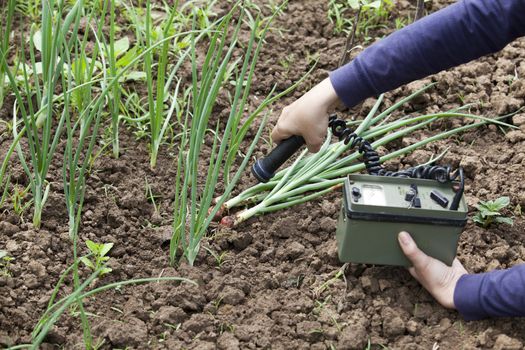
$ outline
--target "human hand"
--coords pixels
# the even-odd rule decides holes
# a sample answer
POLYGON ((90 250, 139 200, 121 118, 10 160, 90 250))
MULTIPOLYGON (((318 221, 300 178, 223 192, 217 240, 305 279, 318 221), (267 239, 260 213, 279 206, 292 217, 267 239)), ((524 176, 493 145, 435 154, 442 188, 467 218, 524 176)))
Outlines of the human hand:
POLYGON ((301 135, 304 139, 309 151, 314 152, 318 152, 326 136, 328 124, 328 110, 340 101, 328 77, 326 78, 293 103, 284 108, 271 134, 272 140, 278 143, 294 135, 301 135))
POLYGON ((398 236, 398 240, 403 251, 407 258, 412 262, 413 266, 409 268, 409 271, 414 278, 419 281, 428 292, 443 306, 449 308, 455 308, 454 301, 454 291, 459 278, 463 275, 468 273, 458 259, 454 259, 452 266, 448 266, 440 261, 427 255, 419 249, 411 237, 407 232, 401 232, 398 236))

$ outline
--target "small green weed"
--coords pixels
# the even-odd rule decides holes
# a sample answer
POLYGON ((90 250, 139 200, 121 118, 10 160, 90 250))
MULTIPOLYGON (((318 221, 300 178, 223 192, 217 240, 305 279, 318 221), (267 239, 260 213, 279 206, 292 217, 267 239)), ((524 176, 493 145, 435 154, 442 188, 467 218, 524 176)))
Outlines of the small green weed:
POLYGON ((181 323, 173 324, 168 323, 164 323, 164 327, 165 326, 169 328, 174 330, 175 331, 179 330, 182 324, 181 323))
POLYGON ((315 300, 315 302, 316 306, 314 308, 312 312, 312 313, 316 315, 320 315, 322 310, 324 309, 327 304, 331 299, 331 297, 333 296, 329 295, 323 300, 325 301, 315 300))
POLYGON ((395 18, 395 26, 396 30, 402 29, 404 27, 410 23, 408 22, 410 22, 408 18, 395 18))
POLYGON ((334 24, 334 34, 344 33, 349 36, 357 24, 356 35, 364 37, 365 43, 372 39, 368 34, 370 30, 377 28, 383 25, 389 18, 394 5, 391 0, 330 0, 329 4, 328 17, 330 22, 334 24), (348 14, 348 11, 360 12, 358 23, 356 24, 354 17, 348 14))
POLYGON ((95 271, 101 268, 100 277, 112 271, 112 269, 106 266, 105 266, 110 257, 106 256, 113 246, 113 243, 96 243, 90 240, 86 240, 86 244, 93 256, 95 258, 92 260, 85 256, 80 258, 80 261, 90 268, 95 271))
POLYGON ((504 223, 509 225, 513 225, 513 219, 502 215, 501 210, 507 207, 510 203, 509 197, 504 196, 494 200, 484 201, 480 201, 476 207, 478 211, 473 218, 473 221, 478 224, 485 228, 489 226, 494 223, 504 223))
POLYGON ((159 208, 155 200, 156 198, 160 198, 160 196, 158 195, 154 195, 152 190, 151 185, 148 181, 147 177, 145 177, 145 195, 148 201, 151 202, 154 207, 155 213, 159 214, 159 208))
POLYGON ((324 334, 324 330, 321 328, 314 328, 309 331, 310 334, 318 334, 322 335, 324 334))
POLYGON ((9 256, 7 251, 4 250, 0 250, 0 276, 5 277, 10 277, 11 273, 9 269, 11 263, 14 259, 13 257, 9 256))
POLYGON ((335 273, 333 277, 326 281, 321 285, 314 291, 314 295, 318 296, 318 297, 322 295, 322 293, 328 289, 329 287, 340 279, 344 279, 344 268, 341 268, 335 273))
POLYGON ((213 256, 217 265, 216 268, 219 269, 221 268, 229 254, 227 251, 224 251, 220 253, 217 253, 210 249, 211 248, 204 247, 204 248, 209 254, 213 256))
POLYGON ((222 334, 226 332, 233 333, 235 332, 235 325, 230 323, 224 322, 220 324, 219 329, 219 334, 222 334))
POLYGON ((17 184, 13 186, 13 190, 11 194, 10 199, 13 205, 13 210, 18 217, 23 221, 23 215, 26 210, 30 207, 34 200, 26 198, 30 188, 28 187, 24 189, 17 184))
POLYGON ((223 297, 219 297, 212 301, 213 311, 212 315, 213 314, 215 314, 219 311, 218 310, 222 303, 223 297))

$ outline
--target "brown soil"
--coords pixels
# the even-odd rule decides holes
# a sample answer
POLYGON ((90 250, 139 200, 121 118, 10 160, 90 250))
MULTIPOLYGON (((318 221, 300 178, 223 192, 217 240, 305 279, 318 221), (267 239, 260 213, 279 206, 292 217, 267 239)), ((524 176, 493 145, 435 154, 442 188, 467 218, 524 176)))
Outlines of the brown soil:
MULTIPOLYGON (((343 265, 337 259, 334 235, 336 219, 341 202, 339 193, 277 213, 253 219, 233 230, 215 229, 204 244, 215 252, 227 252, 221 266, 203 249, 194 268, 185 264, 170 268, 168 256, 175 168, 170 149, 163 148, 155 171, 149 170, 149 156, 144 141, 138 145, 131 133, 123 130, 121 159, 116 160, 104 155, 98 159, 89 179, 80 238, 116 244, 110 253, 112 272, 99 281, 97 285, 133 278, 159 276, 180 276, 195 280, 199 285, 158 283, 129 287, 103 293, 86 301, 95 338, 104 341, 103 348, 208 349, 264 348, 281 349, 364 349, 371 343, 371 348, 416 349, 472 349, 477 348, 522 349, 525 342, 525 321, 521 319, 502 319, 466 322, 454 311, 443 309, 403 268, 354 264, 346 266, 343 278, 333 278, 343 265), (145 194, 146 178, 157 198, 158 213, 145 194)), ((5 205, 0 216, 0 249, 6 249, 14 259, 9 268, 11 276, 0 278, 0 347, 30 342, 30 332, 45 309, 55 283, 72 258, 60 173, 60 154, 49 175, 53 190, 43 217, 43 229, 32 229, 30 213, 25 213, 23 221, 13 213, 11 204, 5 205)), ((491 125, 431 145, 389 165, 402 166, 425 162, 431 155, 451 147, 444 162, 466 167, 468 178, 466 195, 471 206, 481 200, 507 195, 511 197, 512 207, 525 206, 525 112, 520 112, 511 119, 520 129, 503 131, 491 125)), ((442 111, 467 103, 477 103, 472 112, 487 116, 500 115, 517 110, 525 97, 525 42, 522 38, 499 53, 403 87, 386 95, 386 105, 433 80, 439 84, 405 109, 405 113, 442 111)), ((345 38, 332 36, 332 27, 326 19, 326 5, 310 0, 291 3, 276 25, 283 33, 272 32, 262 55, 255 82, 256 94, 265 95, 276 82, 281 90, 305 74, 309 54, 320 53, 319 67, 300 89, 274 107, 273 122, 277 119, 279 110, 299 96, 336 66, 345 38)), ((525 259, 524 218, 516 213, 514 225, 483 229, 469 223, 461 236, 459 258, 470 272, 481 272, 521 264, 525 259)), ((82 343, 80 320, 72 310, 65 314, 46 338, 46 348, 80 348, 82 343)), ((404 139, 402 143, 410 143, 461 122, 449 121, 404 139)), ((14 160, 10 170, 14 182, 27 185, 27 178, 14 160)), ((372 104, 368 101, 350 113, 357 116, 365 114, 372 104)), ((401 1, 399 11, 405 15, 413 13, 414 7, 401 1)), ((5 154, 11 139, 1 136, 0 153, 5 154)), ((8 100, 0 116, 9 121, 8 100)), ((247 175, 240 187, 246 187, 255 182, 247 175)), ((267 146, 260 145, 258 156, 268 152, 267 146)))

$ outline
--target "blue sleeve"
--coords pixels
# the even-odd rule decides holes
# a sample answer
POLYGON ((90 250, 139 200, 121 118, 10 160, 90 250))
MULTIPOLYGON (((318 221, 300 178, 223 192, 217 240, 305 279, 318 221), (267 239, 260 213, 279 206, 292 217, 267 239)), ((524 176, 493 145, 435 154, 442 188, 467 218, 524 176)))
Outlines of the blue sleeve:
POLYGON ((366 49, 352 61, 331 73, 330 79, 339 97, 349 108, 367 98, 396 88, 406 83, 500 50, 513 40, 525 34, 525 0, 462 0, 454 4, 421 19, 377 42, 366 49))
POLYGON ((498 270, 486 273, 479 274, 465 275, 460 278, 456 286, 454 293, 454 303, 457 309, 466 320, 476 320, 491 317, 498 317, 525 316, 525 263, 506 270, 498 270))

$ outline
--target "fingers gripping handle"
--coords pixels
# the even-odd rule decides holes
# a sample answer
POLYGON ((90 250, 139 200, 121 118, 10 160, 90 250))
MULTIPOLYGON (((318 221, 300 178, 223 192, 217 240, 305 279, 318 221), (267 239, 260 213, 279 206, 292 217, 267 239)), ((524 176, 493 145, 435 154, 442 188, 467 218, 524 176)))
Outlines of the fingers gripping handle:
POLYGON ((252 172, 259 182, 267 183, 274 175, 276 170, 298 150, 306 143, 301 136, 293 136, 283 141, 268 154, 265 158, 257 160, 255 164, 252 167, 252 172))

